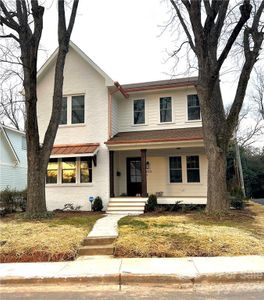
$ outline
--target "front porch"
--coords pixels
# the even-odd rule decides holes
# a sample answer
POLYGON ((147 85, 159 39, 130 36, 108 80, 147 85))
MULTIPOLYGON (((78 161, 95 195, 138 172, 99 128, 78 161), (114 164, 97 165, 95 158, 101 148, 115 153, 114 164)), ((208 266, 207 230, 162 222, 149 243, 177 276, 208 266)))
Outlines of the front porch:
POLYGON ((206 204, 207 178, 207 161, 203 147, 169 147, 163 146, 163 148, 155 149, 144 149, 110 150, 110 203, 113 203, 114 198, 116 202, 127 202, 131 204, 140 201, 146 202, 148 195, 153 194, 157 195, 159 204, 173 204, 178 201, 185 204, 206 204), (190 178, 192 171, 189 160, 194 157, 198 160, 198 169, 193 169, 197 173, 196 178, 190 178), (178 165, 174 165, 176 157, 178 165))

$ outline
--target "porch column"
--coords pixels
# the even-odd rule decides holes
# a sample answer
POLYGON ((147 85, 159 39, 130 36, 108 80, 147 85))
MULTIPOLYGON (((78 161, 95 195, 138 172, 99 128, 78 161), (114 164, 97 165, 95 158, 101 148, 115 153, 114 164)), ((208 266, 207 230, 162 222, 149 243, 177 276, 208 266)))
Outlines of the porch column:
POLYGON ((147 150, 145 149, 141 149, 141 168, 142 184, 142 195, 143 197, 147 197, 147 181, 146 164, 146 154, 147 150))
POLYGON ((110 197, 114 197, 114 151, 109 151, 109 155, 110 167, 110 175, 109 173, 110 177, 110 197))

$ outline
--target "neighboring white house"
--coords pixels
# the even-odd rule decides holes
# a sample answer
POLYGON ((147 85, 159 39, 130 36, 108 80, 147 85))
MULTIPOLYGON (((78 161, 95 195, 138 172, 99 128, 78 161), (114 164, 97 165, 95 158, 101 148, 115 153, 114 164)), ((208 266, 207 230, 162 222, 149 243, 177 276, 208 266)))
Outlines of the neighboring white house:
MULTIPOLYGON (((46 185, 47 206, 50 210, 63 207, 66 202, 81 205, 83 210, 90 210, 89 196, 100 196, 103 200, 104 208, 111 212, 124 211, 140 211, 149 194, 158 194, 158 202, 162 204, 177 202, 206 204, 207 195, 207 160, 204 148, 199 101, 195 87, 197 78, 193 77, 123 85, 115 82, 75 45, 71 43, 65 66, 61 123, 59 127, 47 172, 46 185)), ((57 53, 56 51, 38 72, 38 117, 41 140, 43 138, 51 114, 55 60, 57 53)))
POLYGON ((26 144, 25 133, 10 127, 0 124, 0 191, 8 187, 11 189, 22 190, 26 188, 27 184, 27 157, 26 144))

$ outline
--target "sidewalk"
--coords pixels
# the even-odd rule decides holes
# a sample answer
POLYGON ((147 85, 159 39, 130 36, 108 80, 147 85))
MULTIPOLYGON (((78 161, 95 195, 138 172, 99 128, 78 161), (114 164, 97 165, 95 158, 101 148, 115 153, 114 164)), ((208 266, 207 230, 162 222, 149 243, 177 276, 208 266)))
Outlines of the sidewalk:
POLYGON ((95 284, 129 285, 136 284, 152 284, 156 285, 169 284, 174 284, 182 286, 192 286, 196 284, 212 282, 217 283, 247 281, 264 281, 264 256, 242 256, 238 257, 207 257, 173 258, 125 258, 121 259, 115 258, 98 258, 87 257, 87 258, 70 262, 32 263, 8 263, 0 265, 0 278, 1 284, 47 283, 80 282, 95 284))

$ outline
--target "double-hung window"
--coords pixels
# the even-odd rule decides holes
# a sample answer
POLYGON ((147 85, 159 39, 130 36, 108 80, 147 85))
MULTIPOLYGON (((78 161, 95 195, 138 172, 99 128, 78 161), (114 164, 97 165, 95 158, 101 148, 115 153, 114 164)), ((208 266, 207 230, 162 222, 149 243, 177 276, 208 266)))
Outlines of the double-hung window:
POLYGON ((187 182, 200 182, 200 177, 199 160, 199 156, 188 156, 186 157, 187 169, 187 182))
POLYGON ((71 116, 71 120, 72 124, 77 124, 84 123, 84 96, 72 96, 72 105, 71 116))
POLYGON ((195 94, 191 95, 189 95, 187 96, 188 108, 188 120, 190 121, 199 120, 201 119, 200 108, 199 99, 197 95, 195 94))
POLYGON ((62 105, 60 119, 60 125, 61 125, 81 124, 85 123, 85 100, 84 95, 79 95, 77 96, 68 96, 63 97, 62 101, 62 105))
POLYGON ((134 100, 133 105, 133 116, 134 120, 133 120, 135 125, 144 124, 145 124, 145 100, 143 99, 136 99, 138 100, 134 100))
POLYGON ((63 97, 62 100, 62 105, 60 118, 60 122, 59 124, 63 125, 67 124, 67 97, 63 97))
POLYGON ((163 123, 168 122, 172 122, 172 101, 171 97, 164 97, 160 98, 160 122, 163 123))
POLYGON ((181 156, 173 156, 175 157, 170 157, 169 159, 170 177, 170 181, 171 183, 175 183, 182 182, 182 163, 181 156))

